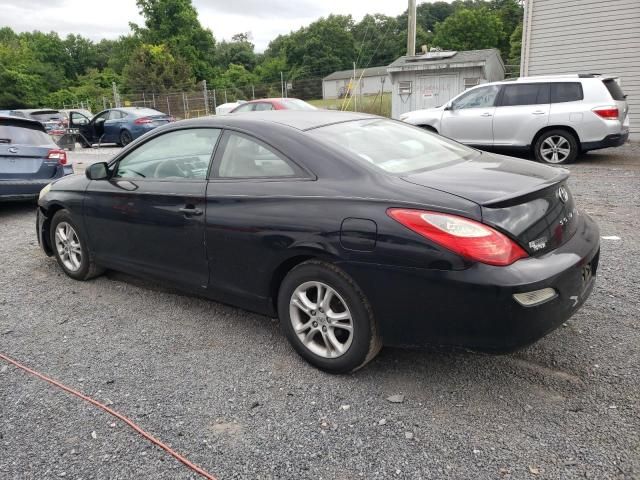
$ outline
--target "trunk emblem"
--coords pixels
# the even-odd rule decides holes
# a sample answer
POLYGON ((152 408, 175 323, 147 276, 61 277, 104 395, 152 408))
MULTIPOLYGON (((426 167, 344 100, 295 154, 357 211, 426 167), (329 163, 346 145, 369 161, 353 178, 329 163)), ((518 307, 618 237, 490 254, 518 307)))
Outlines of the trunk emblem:
POLYGON ((558 194, 559 199, 564 203, 566 203, 569 199, 569 194, 566 188, 562 186, 558 189, 557 195, 558 194))
POLYGON ((13 153, 14 154, 18 152, 18 148, 14 147, 10 147, 8 150, 9 153, 13 153))

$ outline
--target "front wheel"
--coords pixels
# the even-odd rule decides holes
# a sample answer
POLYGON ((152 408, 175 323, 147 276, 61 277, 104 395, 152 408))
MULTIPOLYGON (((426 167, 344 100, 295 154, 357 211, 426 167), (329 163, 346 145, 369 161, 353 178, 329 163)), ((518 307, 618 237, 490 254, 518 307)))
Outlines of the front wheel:
POLYGON ((534 146, 534 151, 536 159, 540 162, 557 165, 562 164, 567 164, 573 162, 576 158, 579 152, 578 144, 573 134, 560 129, 544 132, 537 140, 534 146))
POLYGON ((330 373, 346 373, 362 367, 376 356, 382 345, 368 301, 350 276, 333 265, 318 261, 307 261, 294 268, 285 278, 280 289, 278 299, 278 308, 281 324, 285 334, 296 351, 311 364, 330 373))
POLYGON ((91 257, 82 231, 71 217, 70 213, 66 210, 59 210, 53 217, 51 221, 50 234, 50 240, 57 262, 66 274, 70 277, 77 280, 86 280, 91 278, 100 274, 103 270, 94 263, 91 257))

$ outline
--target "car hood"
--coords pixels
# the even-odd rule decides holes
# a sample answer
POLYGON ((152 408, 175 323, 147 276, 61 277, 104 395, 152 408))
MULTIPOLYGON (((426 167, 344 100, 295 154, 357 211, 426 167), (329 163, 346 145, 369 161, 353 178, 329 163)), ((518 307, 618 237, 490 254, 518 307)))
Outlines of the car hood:
POLYGON ((569 176, 569 172, 564 169, 545 166, 526 160, 513 158, 501 155, 481 152, 478 156, 470 160, 463 161, 408 175, 401 177, 404 181, 450 193, 481 205, 488 205, 523 196, 563 181, 569 176))

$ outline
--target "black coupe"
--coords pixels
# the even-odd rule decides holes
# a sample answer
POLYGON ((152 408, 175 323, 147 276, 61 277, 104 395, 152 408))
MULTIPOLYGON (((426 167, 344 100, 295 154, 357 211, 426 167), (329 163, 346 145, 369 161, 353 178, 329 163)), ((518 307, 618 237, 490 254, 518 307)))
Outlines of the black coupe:
POLYGON ((505 352, 532 343, 571 317, 592 291, 599 258, 599 229, 589 216, 575 207, 565 170, 481 152, 406 124, 370 115, 323 111, 278 111, 235 115, 177 122, 155 129, 127 147, 109 163, 92 164, 83 176, 66 177, 44 188, 39 201, 37 228, 40 243, 47 255, 54 255, 67 276, 86 281, 107 268, 167 281, 191 292, 278 318, 293 347, 312 364, 331 372, 353 371, 370 361, 384 345, 454 345, 482 351, 505 352))

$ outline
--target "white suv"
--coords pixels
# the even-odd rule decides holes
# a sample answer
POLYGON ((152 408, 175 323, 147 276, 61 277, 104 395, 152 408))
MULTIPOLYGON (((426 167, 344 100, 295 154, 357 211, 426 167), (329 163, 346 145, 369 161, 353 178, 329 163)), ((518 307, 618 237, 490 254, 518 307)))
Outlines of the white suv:
POLYGON ((571 163, 580 152, 623 145, 629 134, 628 104, 615 76, 590 75, 572 75, 525 77, 514 80, 482 84, 460 94, 443 106, 406 113, 399 117, 402 121, 431 130, 461 142, 479 147, 532 150, 539 161, 554 164, 571 163))

